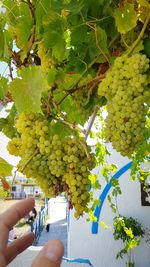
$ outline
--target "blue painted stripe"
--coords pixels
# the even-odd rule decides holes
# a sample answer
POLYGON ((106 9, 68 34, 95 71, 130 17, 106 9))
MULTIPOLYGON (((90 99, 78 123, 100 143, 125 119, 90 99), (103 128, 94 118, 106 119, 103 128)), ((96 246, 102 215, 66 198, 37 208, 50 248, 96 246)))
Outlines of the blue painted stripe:
POLYGON ((67 262, 74 263, 89 264, 88 265, 93 267, 93 266, 89 259, 79 258, 75 258, 77 259, 71 258, 72 259, 64 257, 63 258, 62 257, 63 261, 67 262))
POLYGON ((97 234, 98 232, 99 221, 101 212, 103 205, 104 202, 106 197, 112 186, 112 180, 115 179, 119 179, 126 171, 130 169, 132 165, 132 161, 130 162, 124 166, 118 171, 117 171, 111 179, 110 181, 105 187, 99 198, 100 199, 100 203, 99 207, 98 204, 95 209, 94 215, 97 219, 97 222, 93 222, 92 225, 92 234, 97 234))

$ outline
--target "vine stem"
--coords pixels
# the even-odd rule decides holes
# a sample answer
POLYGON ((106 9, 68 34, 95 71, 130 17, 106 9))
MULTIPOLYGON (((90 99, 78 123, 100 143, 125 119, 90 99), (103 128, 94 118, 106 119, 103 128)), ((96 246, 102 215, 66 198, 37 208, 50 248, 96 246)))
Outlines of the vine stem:
MULTIPOLYGON (((70 89, 68 90, 67 91, 66 95, 64 95, 64 96, 57 105, 60 105, 65 99, 65 98, 74 93, 77 91, 79 91, 90 85, 91 83, 98 82, 104 79, 105 75, 106 74, 102 74, 98 76, 87 82, 83 85, 79 87, 76 86, 76 85, 70 89)), ((76 82, 79 83, 79 82, 80 81, 76 82)))
POLYGON ((81 140, 77 141, 80 143, 84 150, 88 159, 90 159, 90 155, 87 150, 86 144, 84 144, 81 140))
POLYGON ((86 131, 85 136, 86 140, 87 140, 89 133, 92 127, 94 122, 97 115, 97 113, 99 109, 100 108, 96 105, 94 108, 94 110, 92 116, 91 116, 89 124, 86 131))
POLYGON ((128 49, 126 54, 129 55, 134 49, 138 44, 140 40, 141 40, 143 36, 145 31, 150 19, 150 14, 149 14, 146 19, 144 23, 143 27, 138 37, 133 44, 129 49, 129 51, 128 49))
POLYGON ((11 65, 11 61, 8 65, 9 67, 9 72, 10 74, 9 75, 12 81, 13 81, 14 77, 13 79, 13 74, 12 70, 13 70, 11 65))
POLYGON ((85 130, 83 130, 78 126, 76 124, 72 124, 67 121, 64 120, 64 119, 57 117, 53 118, 55 119, 70 127, 72 129, 76 131, 78 131, 85 135, 85 130))
POLYGON ((14 172, 14 173, 11 185, 13 186, 14 182, 15 182, 17 173, 17 168, 14 172))

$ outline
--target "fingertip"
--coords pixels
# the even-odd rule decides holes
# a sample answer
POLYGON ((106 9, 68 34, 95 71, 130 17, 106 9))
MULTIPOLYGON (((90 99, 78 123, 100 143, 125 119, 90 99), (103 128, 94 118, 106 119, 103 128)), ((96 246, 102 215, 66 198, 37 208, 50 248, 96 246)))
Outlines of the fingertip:
POLYGON ((32 209, 33 206, 34 208, 35 204, 35 199, 32 197, 31 197, 21 200, 22 204, 28 206, 32 209))
POLYGON ((59 240, 51 240, 47 242, 43 249, 43 255, 49 259, 51 261, 56 263, 61 261, 62 257, 64 254, 64 247, 63 243, 59 240))
POLYGON ((25 199, 22 201, 26 201, 30 203, 34 206, 35 204, 35 198, 34 197, 30 197, 25 199))

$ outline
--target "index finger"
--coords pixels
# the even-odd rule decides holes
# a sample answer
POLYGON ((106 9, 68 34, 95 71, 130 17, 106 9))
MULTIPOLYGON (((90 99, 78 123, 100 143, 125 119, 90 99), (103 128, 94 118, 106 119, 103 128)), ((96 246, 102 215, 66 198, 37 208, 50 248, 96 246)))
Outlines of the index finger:
POLYGON ((31 211, 34 206, 35 202, 34 198, 30 198, 18 202, 11 207, 3 213, 0 216, 0 233, 1 231, 0 240, 0 250, 3 251, 6 247, 7 242, 8 238, 9 231, 11 227, 15 225, 19 220, 25 216, 31 211))

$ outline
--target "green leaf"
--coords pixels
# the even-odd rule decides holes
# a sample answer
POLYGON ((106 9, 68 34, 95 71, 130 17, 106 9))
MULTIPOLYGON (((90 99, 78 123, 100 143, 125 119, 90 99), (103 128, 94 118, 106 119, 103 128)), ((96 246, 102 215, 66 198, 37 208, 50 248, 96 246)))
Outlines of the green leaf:
POLYGON ((2 77, 0 77, 0 99, 3 100, 8 89, 8 83, 7 85, 8 81, 6 78, 2 77))
POLYGON ((62 139, 69 135, 70 135, 71 130, 70 130, 68 126, 64 125, 62 122, 58 122, 54 123, 51 122, 49 126, 49 131, 50 133, 56 135, 54 134, 60 135, 60 139, 61 137, 62 139))
POLYGON ((81 75, 79 74, 67 74, 64 76, 64 80, 62 86, 63 89, 68 90, 74 87, 74 85, 78 82, 81 77, 81 75))
POLYGON ((113 188, 114 187, 118 185, 119 185, 118 179, 114 178, 113 178, 111 183, 112 183, 113 188))
POLYGON ((105 53, 108 53, 107 42, 107 36, 105 30, 101 29, 103 28, 97 27, 97 32, 96 30, 97 34, 97 39, 99 48, 103 50, 102 51, 105 53))
POLYGON ((17 3, 11 0, 3 0, 2 2, 4 9, 5 7, 7 12, 5 14, 9 23, 13 25, 15 25, 17 21, 17 17, 19 16, 19 10, 17 4, 17 3))
POLYGON ((49 13, 45 19, 45 20, 43 23, 44 29, 45 31, 43 37, 44 35, 44 46, 48 49, 52 48, 52 54, 58 61, 62 61, 63 60, 65 56, 65 52, 66 44, 64 37, 64 33, 62 25, 62 21, 56 12, 50 10, 49 13))
POLYGON ((41 106, 40 108, 41 102, 41 96, 42 92, 48 89, 48 86, 46 82, 45 77, 41 70, 41 67, 37 66, 36 67, 34 66, 35 67, 22 68, 19 73, 19 74, 21 78, 15 78, 10 84, 9 88, 13 96, 17 110, 19 113, 24 112, 41 112, 41 106))
POLYGON ((8 121, 4 118, 0 118, 0 130, 1 132, 6 125, 7 125, 8 121))
POLYGON ((3 58, 4 50, 4 34, 2 29, 1 28, 0 26, 0 58, 3 58))
POLYGON ((13 168, 14 167, 2 158, 0 158, 0 176, 5 177, 6 176, 10 176, 11 174, 11 172, 13 168))
POLYGON ((67 120, 72 123, 81 124, 79 125, 84 125, 86 121, 84 118, 82 118, 80 113, 76 107, 74 103, 72 98, 70 96, 68 97, 62 102, 61 107, 62 111, 66 112, 67 115, 66 116, 67 120))
POLYGON ((150 59, 150 36, 144 40, 144 52, 150 59))
POLYGON ((144 50, 143 40, 142 39, 134 49, 131 54, 132 55, 138 53, 143 50, 144 50))
POLYGON ((134 5, 129 3, 125 3, 124 7, 122 8, 117 8, 115 11, 114 16, 116 21, 116 25, 120 33, 124 34, 129 31, 136 26, 137 20, 137 14, 135 10, 134 9, 134 5))
POLYGON ((56 46, 53 47, 53 51, 52 53, 55 58, 60 62, 64 59, 65 55, 65 53, 66 43, 64 39, 60 39, 58 43, 54 45, 56 46))
POLYGON ((23 49, 27 49, 28 45, 29 39, 32 33, 33 21, 30 11, 26 3, 20 3, 19 8, 20 16, 18 18, 18 22, 15 26, 15 31, 17 36, 16 39, 17 45, 18 47, 23 49))
POLYGON ((84 24, 83 26, 77 27, 74 28, 71 34, 71 44, 74 45, 74 44, 78 45, 80 43, 86 42, 87 40, 87 35, 88 37, 87 32, 87 28, 84 24))
POLYGON ((50 86, 54 83, 56 76, 58 72, 56 69, 56 68, 53 67, 49 70, 48 75, 48 79, 47 77, 48 83, 50 86))

